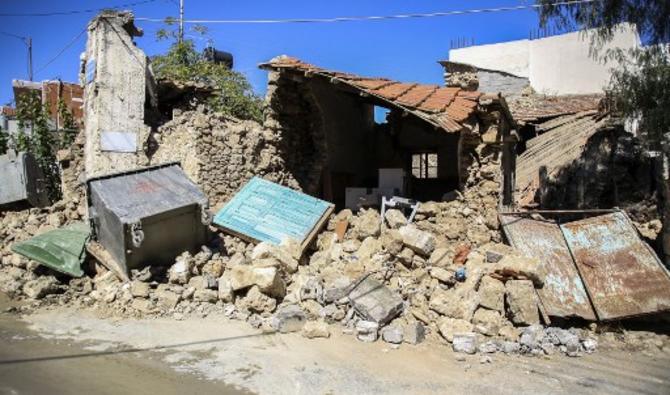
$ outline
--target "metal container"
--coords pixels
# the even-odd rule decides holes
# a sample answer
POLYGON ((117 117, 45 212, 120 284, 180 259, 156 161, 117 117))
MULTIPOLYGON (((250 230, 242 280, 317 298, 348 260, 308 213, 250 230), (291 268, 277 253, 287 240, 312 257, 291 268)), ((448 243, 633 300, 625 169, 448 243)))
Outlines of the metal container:
POLYGON ((173 263, 176 256, 185 251, 194 252, 207 241, 209 224, 211 220, 207 198, 197 185, 188 178, 177 163, 167 164, 97 177, 87 180, 87 189, 89 212, 93 237, 105 248, 121 269, 127 273, 130 269, 139 268, 149 265, 167 265, 173 263))
POLYGON ((32 155, 25 152, 20 152, 17 154, 10 150, 7 154, 0 156, 0 206, 6 206, 18 204, 29 204, 36 207, 41 207, 49 204, 48 197, 44 182, 44 177, 42 172, 32 155))

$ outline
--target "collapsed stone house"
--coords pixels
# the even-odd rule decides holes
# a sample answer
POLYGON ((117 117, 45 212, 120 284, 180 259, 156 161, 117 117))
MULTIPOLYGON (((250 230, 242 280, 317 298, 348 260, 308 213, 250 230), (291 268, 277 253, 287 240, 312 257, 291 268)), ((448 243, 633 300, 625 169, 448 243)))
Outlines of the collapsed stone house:
POLYGON ((474 186, 485 178, 498 184, 493 188, 505 198, 503 203, 511 203, 514 166, 514 123, 501 96, 424 84, 403 83, 383 78, 370 78, 323 69, 286 56, 281 56, 259 66, 269 71, 264 125, 230 119, 220 115, 177 109, 172 120, 161 126, 155 136, 159 148, 151 158, 158 163, 173 157, 181 161, 187 173, 202 185, 214 205, 224 202, 252 176, 259 175, 332 202, 341 208, 354 208, 378 205, 382 196, 400 195, 424 201, 441 200, 452 192, 474 186), (376 122, 374 114, 379 107, 388 111, 385 122, 376 122))

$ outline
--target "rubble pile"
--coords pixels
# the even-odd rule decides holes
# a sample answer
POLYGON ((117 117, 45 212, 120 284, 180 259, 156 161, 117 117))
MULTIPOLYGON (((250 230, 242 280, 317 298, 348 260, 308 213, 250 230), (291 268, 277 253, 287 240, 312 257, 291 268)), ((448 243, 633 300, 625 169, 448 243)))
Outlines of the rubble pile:
POLYGON ((153 136, 158 148, 151 158, 152 163, 180 162, 186 174, 203 189, 210 201, 210 205, 214 207, 226 201, 253 176, 261 176, 269 180, 294 188, 300 189, 291 173, 286 171, 284 161, 277 152, 280 139, 277 134, 253 121, 241 121, 219 113, 208 113, 203 108, 190 111, 174 110, 172 120, 162 125, 153 136))
POLYGON ((21 211, 11 211, 0 213, 0 243, 2 247, 0 251, 0 291, 13 296, 18 296, 22 293, 31 298, 40 298, 48 294, 61 291, 65 288, 42 267, 35 262, 12 252, 10 248, 13 243, 25 240, 42 233, 59 228, 76 221, 81 221, 86 215, 85 205, 74 196, 69 202, 61 201, 51 206, 42 208, 33 208, 21 211), (47 274, 44 278, 39 274, 47 274))
MULTIPOLYGON (((348 209, 333 215, 311 251, 301 255, 299 245, 287 242, 279 246, 263 243, 255 245, 230 236, 220 234, 195 255, 183 252, 170 267, 149 267, 131 272, 131 282, 123 283, 112 272, 93 262, 89 277, 69 279, 38 267, 4 249, 0 285, 11 296, 33 300, 34 305, 92 308, 104 315, 137 317, 165 315, 178 319, 195 318, 218 314, 248 322, 252 327, 284 333, 297 332, 308 338, 327 338, 337 331, 354 336, 362 342, 384 341, 395 347, 403 343, 436 342, 467 354, 500 352, 509 354, 548 355, 559 353, 575 356, 594 351, 601 340, 592 329, 544 327, 538 311, 536 289, 542 287, 542 263, 520 256, 511 247, 491 241, 493 230, 481 227, 481 233, 467 229, 478 222, 476 212, 468 213, 469 204, 463 196, 450 202, 428 203, 421 206, 415 223, 408 224, 403 213, 394 209, 387 211, 384 222, 375 209, 362 210, 356 216, 348 209), (455 232, 454 217, 464 221, 465 230, 455 232), (340 240, 336 231, 342 229, 344 223, 346 230, 340 240), (433 232, 436 225, 443 231, 433 232)), ((73 205, 28 212, 5 214, 2 220, 4 245, 79 216, 73 205)), ((638 341, 639 346, 670 347, 670 339, 656 336, 656 342, 638 341)), ((609 337, 610 344, 620 339, 609 337)))

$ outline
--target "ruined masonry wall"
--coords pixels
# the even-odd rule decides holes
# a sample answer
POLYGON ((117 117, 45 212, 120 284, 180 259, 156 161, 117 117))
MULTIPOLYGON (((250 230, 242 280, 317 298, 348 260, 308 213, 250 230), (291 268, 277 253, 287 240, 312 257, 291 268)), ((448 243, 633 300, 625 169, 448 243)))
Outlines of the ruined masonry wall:
POLYGON ((146 163, 141 144, 149 134, 149 129, 144 123, 147 57, 133 42, 131 34, 137 34, 132 23, 133 14, 110 12, 101 14, 92 20, 88 27, 88 38, 81 78, 84 85, 85 141, 85 165, 87 178, 110 173, 133 169, 146 163), (137 153, 101 152, 101 134, 106 131, 135 133, 137 153))
POLYGON ((229 199, 252 177, 259 176, 274 182, 294 188, 299 187, 291 173, 285 170, 285 163, 277 153, 277 139, 273 132, 262 128, 258 123, 251 121, 241 121, 227 117, 221 114, 209 114, 198 111, 176 112, 173 120, 160 127, 155 137, 160 146, 151 159, 152 164, 179 161, 187 175, 203 189, 210 201, 210 206, 217 207, 229 199))

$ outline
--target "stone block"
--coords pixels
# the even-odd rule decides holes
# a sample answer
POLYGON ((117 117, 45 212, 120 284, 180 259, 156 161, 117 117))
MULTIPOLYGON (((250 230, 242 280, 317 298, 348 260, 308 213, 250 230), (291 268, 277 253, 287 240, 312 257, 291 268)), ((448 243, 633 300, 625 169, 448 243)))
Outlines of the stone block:
POLYGON ((403 301, 401 297, 378 281, 369 276, 350 291, 348 297, 351 305, 359 314, 367 320, 383 325, 389 322, 403 311, 403 301))

